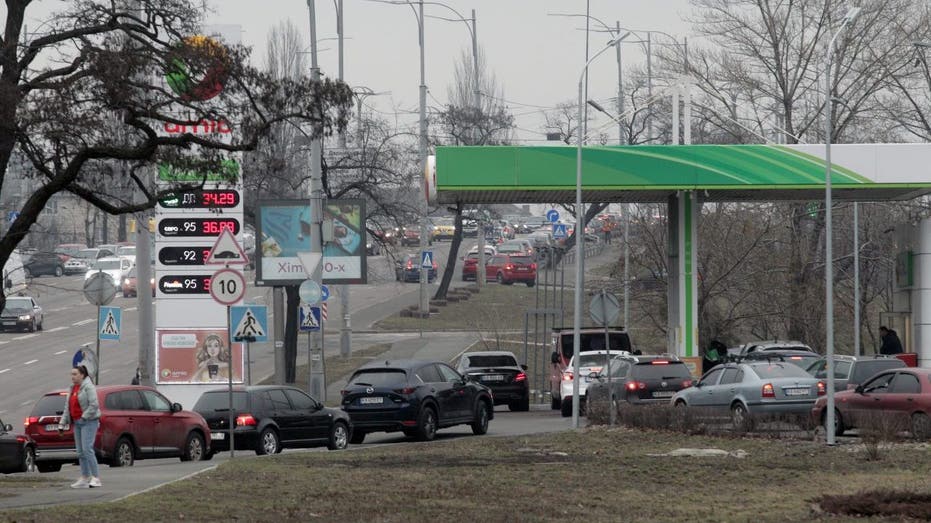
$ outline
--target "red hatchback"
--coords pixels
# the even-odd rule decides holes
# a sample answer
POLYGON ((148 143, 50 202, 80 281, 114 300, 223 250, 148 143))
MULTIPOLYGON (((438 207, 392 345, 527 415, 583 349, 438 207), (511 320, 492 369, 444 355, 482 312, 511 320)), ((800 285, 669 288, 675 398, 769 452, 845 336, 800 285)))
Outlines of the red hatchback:
POLYGON ((516 255, 505 255, 497 254, 490 259, 486 264, 486 276, 487 278, 496 280, 499 284, 510 285, 516 281, 525 283, 529 288, 535 285, 537 266, 530 256, 516 255))
MULTIPOLYGON (((201 414, 183 410, 180 404, 171 402, 153 388, 143 386, 115 385, 97 387, 97 393, 101 410, 100 425, 94 445, 98 460, 113 467, 131 466, 136 459, 171 457, 180 457, 182 461, 199 461, 210 457, 210 430, 201 414)), ((67 391, 61 390, 45 394, 37 403, 25 423, 25 431, 36 443, 36 466, 41 473, 59 471, 64 463, 77 463, 73 431, 69 426, 60 436, 57 427, 66 405, 67 391)))
MULTIPOLYGON (((901 423, 901 427, 909 427, 915 439, 931 439, 931 369, 921 368, 898 368, 879 372, 853 390, 838 391, 835 395, 835 435, 842 435, 846 430, 864 426, 876 420, 876 416, 881 414, 901 423)), ((814 423, 825 424, 826 397, 821 397, 816 401, 812 410, 812 419, 814 423)))

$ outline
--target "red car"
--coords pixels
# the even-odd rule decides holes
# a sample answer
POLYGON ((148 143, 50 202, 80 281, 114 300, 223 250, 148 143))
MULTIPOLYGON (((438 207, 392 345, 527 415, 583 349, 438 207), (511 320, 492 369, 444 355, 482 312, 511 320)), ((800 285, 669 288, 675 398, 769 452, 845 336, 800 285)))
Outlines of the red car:
POLYGON ((497 254, 486 262, 486 278, 496 280, 499 284, 510 285, 516 281, 525 283, 529 287, 533 287, 535 284, 537 265, 530 256, 507 255, 497 254))
MULTIPOLYGON (((137 297, 137 268, 133 267, 123 279, 121 285, 122 294, 124 298, 133 297, 137 297)), ((150 283, 151 293, 154 298, 155 295, 155 281, 154 277, 150 277, 150 283)), ((151 271, 154 273, 154 266, 151 271)))
MULTIPOLYGON (((879 413, 890 416, 910 429, 915 439, 928 439, 931 435, 931 369, 906 367, 881 371, 853 390, 838 391, 835 395, 835 435, 841 435, 847 430, 863 426, 879 413)), ((812 410, 812 419, 814 423, 825 424, 826 397, 821 397, 816 401, 812 410)))
MULTIPOLYGON (((100 408, 100 425, 94 445, 98 460, 113 467, 132 466, 136 459, 171 457, 180 457, 182 461, 198 461, 210 458, 210 430, 201 414, 183 410, 179 403, 172 403, 152 387, 126 385, 98 386, 97 391, 100 408)), ((73 429, 69 427, 60 435, 56 429, 66 406, 67 391, 59 390, 45 394, 37 403, 25 423, 25 432, 36 444, 36 466, 41 473, 59 471, 64 463, 77 463, 73 429)))

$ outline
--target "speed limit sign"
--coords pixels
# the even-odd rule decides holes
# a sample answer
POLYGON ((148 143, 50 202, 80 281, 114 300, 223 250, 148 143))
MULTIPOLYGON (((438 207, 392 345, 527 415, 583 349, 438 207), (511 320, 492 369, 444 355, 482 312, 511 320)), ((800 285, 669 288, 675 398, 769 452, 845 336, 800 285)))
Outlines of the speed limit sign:
POLYGON ((214 300, 220 304, 229 306, 238 303, 244 296, 246 289, 246 282, 243 274, 239 271, 229 268, 225 268, 217 271, 213 274, 210 285, 210 293, 214 300))

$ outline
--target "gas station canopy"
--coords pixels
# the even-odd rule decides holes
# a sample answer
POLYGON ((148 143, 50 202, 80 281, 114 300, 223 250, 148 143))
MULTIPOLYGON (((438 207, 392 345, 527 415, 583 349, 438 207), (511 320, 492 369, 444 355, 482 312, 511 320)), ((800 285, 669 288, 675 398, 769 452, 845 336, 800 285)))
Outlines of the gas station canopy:
MULTIPOLYGON (((679 191, 698 191, 702 201, 772 201, 815 200, 824 198, 825 145, 650 145, 646 146, 597 146, 583 148, 583 200, 587 202, 664 202, 679 191)), ((437 147, 433 189, 438 203, 562 203, 575 201, 577 148, 566 146, 515 147, 507 146, 437 147)), ((833 197, 838 200, 865 201, 908 200, 931 192, 931 144, 847 144, 831 146, 833 197)))

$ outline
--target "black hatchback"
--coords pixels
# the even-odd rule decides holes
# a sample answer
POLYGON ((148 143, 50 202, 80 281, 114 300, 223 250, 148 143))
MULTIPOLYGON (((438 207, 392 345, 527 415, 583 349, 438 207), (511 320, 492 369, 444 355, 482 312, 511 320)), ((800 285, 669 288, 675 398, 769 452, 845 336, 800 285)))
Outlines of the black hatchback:
POLYGON ((589 384, 587 391, 588 402, 605 401, 609 393, 613 404, 623 400, 632 404, 667 403, 678 391, 692 386, 692 377, 685 363, 674 356, 666 355, 644 355, 640 356, 620 356, 611 361, 610 380, 606 375, 600 374, 589 377, 598 380, 589 384))
POLYGON ((433 440, 438 429, 468 423, 476 435, 485 434, 494 415, 492 394, 489 388, 460 374, 444 363, 420 360, 396 360, 367 364, 354 372, 342 393, 342 409, 350 415, 354 429, 351 442, 355 444, 362 443, 367 433, 403 431, 405 435, 424 441, 433 440))
MULTIPOLYGON (((279 386, 249 386, 233 388, 234 425, 233 437, 236 450, 253 450, 259 455, 280 453, 283 448, 299 448, 325 445, 331 450, 345 449, 352 433, 352 424, 348 415, 340 410, 326 407, 299 389, 279 386)), ((229 449, 229 389, 219 389, 202 393, 193 410, 204 417, 211 431, 211 447, 214 454, 229 449)))

